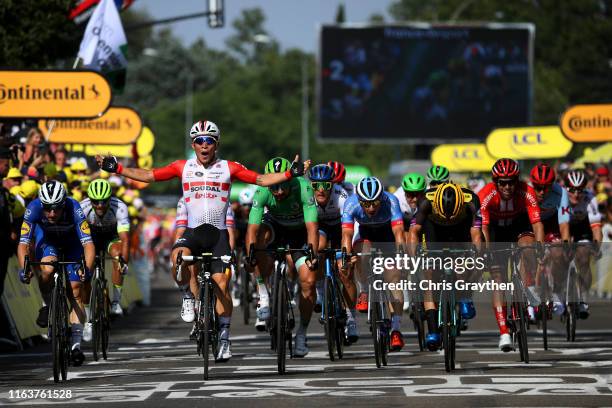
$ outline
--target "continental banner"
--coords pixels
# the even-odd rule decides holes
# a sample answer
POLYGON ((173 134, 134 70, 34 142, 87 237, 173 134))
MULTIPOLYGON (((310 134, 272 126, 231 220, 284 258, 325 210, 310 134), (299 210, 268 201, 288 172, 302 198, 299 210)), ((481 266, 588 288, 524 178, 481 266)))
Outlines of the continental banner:
POLYGON ((54 143, 77 144, 89 144, 98 143, 103 140, 104 144, 115 145, 125 145, 133 143, 142 132, 142 121, 139 114, 134 110, 128 107, 112 107, 102 116, 92 120, 59 120, 55 121, 45 120, 40 121, 39 125, 41 129, 45 134, 49 134, 51 123, 54 122, 53 130, 49 136, 48 141, 54 143))
POLYGON ((486 147, 491 155, 498 158, 507 157, 520 160, 523 159, 540 159, 565 157, 570 151, 573 145, 572 142, 565 138, 558 126, 543 126, 541 127, 509 128, 502 128, 493 130, 488 136, 486 140, 486 147))
POLYGON ((561 130, 565 136, 575 142, 608 142, 612 141, 612 104, 592 104, 588 105, 579 105, 573 106, 568 109, 561 115, 560 122, 561 130))
POLYGON ((438 146, 432 151, 431 158, 432 163, 436 165, 445 165, 450 171, 463 172, 467 172, 490 171, 496 159, 490 155, 484 144, 448 144, 438 146))
POLYGON ((16 71, 0 70, 0 118, 94 118, 102 115, 109 107, 112 97, 111 89, 106 79, 95 71, 78 70, 62 71, 16 71))

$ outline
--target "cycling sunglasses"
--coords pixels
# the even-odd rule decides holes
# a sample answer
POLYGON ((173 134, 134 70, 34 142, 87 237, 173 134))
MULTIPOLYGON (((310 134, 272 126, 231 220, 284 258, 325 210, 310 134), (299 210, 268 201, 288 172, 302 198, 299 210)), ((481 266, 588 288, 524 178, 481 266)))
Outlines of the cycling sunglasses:
POLYGON ((208 136, 198 136, 192 140, 193 143, 197 145, 202 145, 204 144, 209 145, 213 145, 217 143, 217 141, 214 137, 208 136))
POLYGON ((282 183, 281 183, 269 186, 269 189, 272 191, 286 191, 289 187, 289 183, 284 182, 282 183))
POLYGON ((375 200, 371 201, 359 201, 360 205, 364 208, 373 208, 378 206, 381 202, 380 200, 375 200))
POLYGON ((497 180, 496 183, 497 185, 502 187, 505 186, 511 186, 515 185, 517 181, 514 179, 499 179, 501 180, 497 180))
POLYGON ((582 193, 583 191, 583 189, 581 188, 580 188, 571 187, 567 188, 568 192, 576 194, 582 193))
POLYGON ((405 196, 407 196, 409 198, 417 198, 423 194, 422 192, 405 192, 405 196))
POLYGON ((106 205, 110 201, 110 197, 109 199, 100 200, 96 200, 90 199, 91 203, 95 206, 102 205, 106 205))
POLYGON ((546 185, 534 184, 533 187, 536 191, 547 191, 550 187, 550 185, 546 185))
POLYGON ((331 189, 333 184, 330 182, 311 182, 311 184, 314 190, 317 191, 322 189, 322 190, 326 191, 331 189))
POLYGON ((49 211, 54 211, 56 212, 64 208, 64 204, 63 203, 61 204, 55 204, 49 205, 43 204, 42 206, 44 211, 51 212, 49 211))

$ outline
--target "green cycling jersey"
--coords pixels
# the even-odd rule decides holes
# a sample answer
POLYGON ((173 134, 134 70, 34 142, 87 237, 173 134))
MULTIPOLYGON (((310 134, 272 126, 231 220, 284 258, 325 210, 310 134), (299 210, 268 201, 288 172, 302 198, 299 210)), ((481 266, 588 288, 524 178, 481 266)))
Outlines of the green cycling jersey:
POLYGON ((288 181, 290 191, 288 197, 278 202, 267 187, 258 187, 254 195, 251 210, 249 216, 249 224, 261 224, 265 209, 268 209, 268 216, 281 225, 290 228, 294 228, 302 226, 308 222, 317 222, 317 210, 312 188, 309 182, 301 177, 296 177, 288 181))

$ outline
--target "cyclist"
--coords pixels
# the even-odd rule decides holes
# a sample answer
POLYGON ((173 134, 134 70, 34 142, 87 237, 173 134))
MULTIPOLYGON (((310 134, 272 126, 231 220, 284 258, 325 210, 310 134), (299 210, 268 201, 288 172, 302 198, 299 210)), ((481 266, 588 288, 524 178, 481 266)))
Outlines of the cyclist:
MULTIPOLYGON (((481 246, 481 229, 482 221, 480 211, 480 201, 475 193, 454 183, 449 182, 440 184, 435 188, 427 190, 425 198, 420 204, 417 212, 411 223, 409 235, 410 248, 415 248, 421 241, 422 233, 426 243, 446 243, 450 242, 463 243, 471 242, 479 251, 481 246)), ((424 307, 428 328, 426 343, 429 350, 434 351, 439 349, 441 340, 438 328, 438 314, 432 291, 427 289, 424 293, 424 307)), ((468 293, 464 293, 459 299, 460 312, 463 319, 472 319, 476 313, 473 303, 468 293)), ((424 277, 431 281, 433 276, 434 270, 427 270, 424 277)), ((466 275, 463 279, 468 281, 470 277, 466 275)))
MULTIPOLYGON (((482 228, 483 235, 488 246, 493 242, 518 242, 519 246, 533 245, 534 240, 541 245, 544 239, 544 228, 540 219, 540 210, 533 189, 526 183, 519 180, 520 170, 517 162, 507 158, 503 158, 496 161, 492 169, 493 182, 487 184, 478 194, 481 204, 482 228)), ((512 342, 506 322, 507 310, 503 301, 503 293, 499 291, 493 291, 493 308, 500 332, 499 348, 506 353, 512 350, 512 342)), ((493 257, 491 269, 491 276, 497 283, 501 283, 506 278, 505 269, 507 259, 500 257, 493 257)), ((527 273, 535 272, 536 264, 532 250, 525 250, 522 255, 521 266, 521 276, 525 281, 527 273)))
MULTIPOLYGON (((319 249, 330 247, 336 249, 341 248, 342 228, 341 223, 342 211, 348 194, 341 185, 333 182, 334 176, 334 171, 329 165, 321 164, 310 168, 309 177, 314 193, 318 213, 319 229, 319 249)), ((347 274, 338 274, 343 286, 344 296, 348 304, 347 313, 346 337, 350 344, 358 340, 357 326, 355 320, 355 305, 357 294, 357 290, 350 268, 347 274)), ((317 304, 314 312, 321 313, 321 304, 323 297, 323 279, 317 279, 317 304)), ((319 277, 323 276, 323 265, 322 265, 319 277)))
POLYGON ((395 191, 394 194, 397 198, 400 204, 400 208, 402 212, 405 232, 405 236, 407 243, 409 238, 409 231, 412 218, 416 214, 419 204, 425 198, 426 182, 422 175, 418 173, 407 173, 402 180, 402 188, 395 191))
POLYGON ((429 188, 433 188, 439 184, 444 183, 449 181, 450 173, 446 167, 438 165, 432 165, 428 170, 426 175, 429 188))
MULTIPOLYGON (((535 193, 536 199, 540 208, 540 215, 544 228, 545 240, 549 242, 570 241, 570 230, 569 226, 570 214, 569 204, 567 191, 557 183, 555 183, 556 175, 553 168, 545 164, 540 163, 533 167, 530 173, 530 181, 535 193)), ((545 258, 545 264, 549 264, 554 276, 560 278, 567 269, 566 260, 561 246, 549 248, 548 254, 545 258)), ((563 314, 564 306, 557 294, 553 292, 553 312, 558 315, 563 314)), ((533 308, 530 304, 528 311, 530 319, 535 321, 535 313, 533 308)), ((529 286, 528 289, 531 294, 532 299, 538 297, 534 296, 536 290, 534 286, 529 286)))
MULTIPOLYGON (((303 164, 296 161, 283 173, 261 175, 248 169, 239 163, 220 159, 217 155, 221 134, 217 125, 210 121, 197 121, 191 128, 188 136, 196 158, 176 161, 164 167, 152 169, 125 168, 112 156, 96 156, 96 160, 103 170, 136 180, 151 183, 180 177, 185 203, 188 210, 188 222, 186 231, 175 244, 175 248, 182 248, 184 255, 199 254, 210 250, 214 256, 230 256, 230 251, 226 220, 226 209, 229 203, 229 195, 232 181, 236 180, 265 186, 283 182, 304 173, 304 165, 308 166, 309 162, 303 164)), ((224 271, 226 266, 220 260, 212 263, 213 280, 216 284, 217 310, 219 314, 220 334, 217 361, 223 362, 232 357, 229 336, 232 308, 232 301, 228 289, 228 278, 224 271)), ((195 301, 189 297, 189 284, 182 286, 184 295, 183 306, 188 302, 192 308, 195 301)), ((177 260, 173 259, 173 270, 177 260)))
MULTIPOLYGON (((95 179, 88 187, 87 191, 88 197, 80 203, 86 218, 90 226, 92 238, 97 252, 102 249, 114 258, 121 256, 126 263, 122 266, 118 261, 113 260, 112 280, 113 284, 113 296, 111 306, 111 315, 122 316, 123 311, 120 305, 124 276, 127 272, 127 263, 129 259, 129 242, 130 222, 127 205, 117 197, 112 197, 110 184, 104 179, 95 179)), ((87 307, 87 315, 89 320, 89 307, 87 307)), ((88 321, 87 325, 92 325, 88 321)))
POLYGON ((578 243, 592 242, 592 247, 581 245, 577 246, 574 256, 583 298, 579 304, 579 318, 586 319, 589 315, 589 307, 584 297, 592 285, 592 276, 590 268, 590 260, 592 251, 597 259, 601 257, 601 244, 603 237, 601 225, 602 216, 599 210, 597 201, 593 193, 586 189, 587 180, 584 172, 580 170, 573 170, 568 172, 565 178, 565 185, 568 191, 570 208, 570 219, 569 223, 572 242, 578 243))
MULTIPOLYGON (((298 273, 300 285, 299 300, 300 322, 295 338, 294 357, 305 357, 309 351, 307 344, 307 331, 316 299, 315 286, 317 263, 316 256, 319 241, 317 215, 317 211, 311 186, 304 178, 300 177, 276 184, 267 188, 259 187, 255 193, 249 217, 246 240, 247 253, 253 243, 256 249, 284 247, 288 245, 292 248, 302 248, 310 244, 314 252, 312 260, 308 259, 306 251, 293 253, 291 257, 298 273)), ((257 283, 259 298, 256 326, 260 331, 262 324, 270 317, 269 296, 265 283, 272 270, 271 257, 259 251, 256 255, 257 262, 253 272, 257 283)), ((291 164, 286 158, 276 157, 267 162, 265 166, 265 174, 276 174, 286 172, 291 164)))
MULTIPOLYGON (((25 274, 24 267, 25 258, 30 252, 30 245, 34 239, 34 257, 37 261, 46 262, 58 261, 60 252, 64 254, 64 260, 79 262, 84 253, 86 270, 84 271, 77 265, 68 265, 67 269, 72 290, 72 311, 70 315, 71 331, 71 360, 75 366, 80 366, 85 358, 80 346, 81 340, 91 341, 92 332, 84 333, 83 326, 86 317, 84 307, 85 295, 91 290, 90 281, 95 255, 95 249, 90 233, 90 227, 78 202, 68 197, 64 186, 59 181, 49 181, 41 185, 37 198, 28 205, 21 229, 21 235, 17 251, 20 268, 19 277, 22 282, 29 283, 30 277, 25 274)), ((45 265, 40 267, 40 290, 45 304, 40 310, 36 323, 41 327, 47 327, 53 283, 54 266, 45 265)))
MULTIPOLYGON (((342 247, 346 248, 347 252, 362 252, 370 247, 371 243, 396 243, 396 250, 403 250, 404 236, 403 218, 397 198, 391 193, 384 191, 383 186, 379 179, 375 177, 365 177, 357 184, 356 193, 348 198, 345 203, 342 216, 342 247), (357 235, 353 246, 354 227, 355 222, 359 223, 357 235)), ((394 291, 393 295, 394 299, 391 305, 392 309, 390 347, 391 351, 399 351, 404 345, 401 329, 401 318, 403 311, 402 291, 394 291)), ((368 306, 367 281, 360 269, 361 263, 355 257, 351 259, 351 264, 357 266, 362 290, 359 296, 357 308, 367 312, 368 306)), ((386 275, 386 280, 393 282, 399 280, 399 271, 393 270, 386 275)))
POLYGON ((349 196, 353 194, 354 190, 354 186, 351 182, 345 181, 346 175, 346 170, 343 164, 339 162, 334 161, 330 161, 326 164, 333 168, 334 172, 334 177, 332 180, 333 184, 338 184, 346 191, 349 196))

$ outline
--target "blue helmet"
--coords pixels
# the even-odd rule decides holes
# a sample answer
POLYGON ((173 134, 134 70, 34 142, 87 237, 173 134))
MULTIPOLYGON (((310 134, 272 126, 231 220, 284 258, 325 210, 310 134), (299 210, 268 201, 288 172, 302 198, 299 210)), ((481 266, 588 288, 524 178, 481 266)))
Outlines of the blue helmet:
POLYGON ((334 179, 334 171, 332 167, 325 164, 320 164, 313 167, 309 170, 309 178, 311 181, 330 182, 334 179))
POLYGON ((366 177, 361 179, 357 186, 356 190, 359 200, 364 201, 371 201, 376 200, 381 197, 383 192, 383 188, 382 184, 378 178, 374 177, 366 177))

